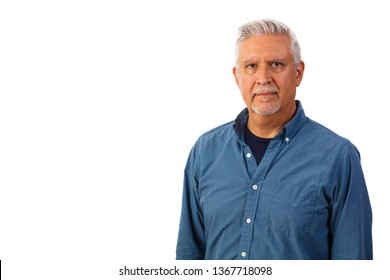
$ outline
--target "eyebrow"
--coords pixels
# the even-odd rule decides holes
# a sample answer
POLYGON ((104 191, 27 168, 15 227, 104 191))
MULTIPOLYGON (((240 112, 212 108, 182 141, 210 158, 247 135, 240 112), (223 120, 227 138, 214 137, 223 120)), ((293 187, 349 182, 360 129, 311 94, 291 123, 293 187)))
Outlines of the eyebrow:
MULTIPOLYGON (((288 60, 284 58, 280 58, 274 57, 276 58, 273 58, 269 60, 267 60, 268 64, 270 62, 277 62, 286 63, 286 60, 288 60)), ((246 65, 254 63, 256 63, 259 61, 256 59, 251 58, 249 59, 244 60, 243 64, 246 65)))
POLYGON ((254 59, 247 59, 242 63, 245 65, 251 64, 256 62, 256 60, 254 59))

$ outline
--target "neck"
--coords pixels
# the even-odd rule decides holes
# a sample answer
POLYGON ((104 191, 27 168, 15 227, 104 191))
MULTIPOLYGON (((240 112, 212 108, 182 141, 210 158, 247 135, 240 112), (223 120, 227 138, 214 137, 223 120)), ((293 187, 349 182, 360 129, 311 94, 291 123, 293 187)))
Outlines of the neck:
POLYGON ((272 138, 276 136, 283 128, 286 123, 294 116, 296 110, 295 106, 294 109, 286 113, 278 112, 274 114, 270 115, 259 115, 251 110, 249 112, 249 116, 247 126, 250 131, 255 135, 262 138, 272 138))

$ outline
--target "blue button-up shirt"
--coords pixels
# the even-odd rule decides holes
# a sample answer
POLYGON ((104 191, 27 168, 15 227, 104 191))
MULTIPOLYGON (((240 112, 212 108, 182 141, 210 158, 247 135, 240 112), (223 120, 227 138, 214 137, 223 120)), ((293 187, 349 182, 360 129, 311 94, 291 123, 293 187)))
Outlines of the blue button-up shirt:
POLYGON ((258 166, 251 150, 244 140, 244 132, 246 128, 248 116, 247 109, 243 110, 234 121, 216 128, 202 135, 191 150, 185 170, 182 208, 177 248, 177 259, 372 259, 372 216, 370 203, 360 162, 359 152, 351 142, 306 117, 301 104, 297 100, 297 112, 276 137, 271 140, 261 162, 258 166))

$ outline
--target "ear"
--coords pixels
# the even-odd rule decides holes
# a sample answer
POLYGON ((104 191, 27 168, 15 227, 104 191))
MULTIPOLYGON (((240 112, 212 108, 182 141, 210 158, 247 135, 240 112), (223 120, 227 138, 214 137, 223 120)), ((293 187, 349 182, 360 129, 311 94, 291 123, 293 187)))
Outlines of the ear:
POLYGON ((301 60, 297 66, 296 73, 296 86, 297 88, 300 84, 303 78, 303 77, 305 66, 304 62, 301 60))
POLYGON ((239 75, 238 71, 237 66, 234 66, 232 71, 235 78, 235 80, 238 87, 239 85, 239 75))

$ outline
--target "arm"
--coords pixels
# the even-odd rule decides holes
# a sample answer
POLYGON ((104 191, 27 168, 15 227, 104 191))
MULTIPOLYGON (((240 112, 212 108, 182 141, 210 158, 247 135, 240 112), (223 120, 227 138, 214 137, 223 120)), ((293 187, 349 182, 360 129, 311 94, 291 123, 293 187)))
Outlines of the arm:
POLYGON ((373 259, 372 240, 372 216, 371 207, 360 160, 359 151, 349 142, 339 154, 338 161, 335 166, 334 175, 334 185, 333 198, 331 206, 331 216, 330 229, 332 236, 331 255, 331 259, 373 259))
POLYGON ((196 170, 196 147, 194 147, 191 152, 186 165, 185 171, 183 188, 182 207, 180 221, 179 232, 176 251, 176 259, 178 260, 205 259, 205 249, 206 245, 204 228, 203 215, 200 203, 199 196, 198 181, 195 170, 196 170))

